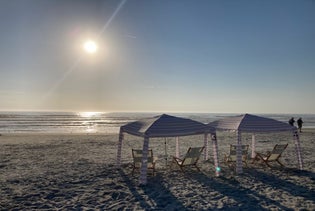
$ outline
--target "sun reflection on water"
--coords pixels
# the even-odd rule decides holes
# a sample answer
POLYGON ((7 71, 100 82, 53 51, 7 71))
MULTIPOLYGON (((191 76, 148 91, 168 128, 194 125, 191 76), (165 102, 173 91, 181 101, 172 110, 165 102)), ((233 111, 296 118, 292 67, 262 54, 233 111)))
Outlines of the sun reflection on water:
POLYGON ((99 116, 103 113, 101 112, 80 112, 77 114, 81 117, 88 118, 99 116))
POLYGON ((85 121, 82 121, 81 126, 82 124, 82 129, 87 133, 94 133, 98 132, 98 123, 100 120, 98 119, 103 117, 101 117, 103 113, 104 112, 80 112, 79 111, 78 116, 85 119, 85 121))

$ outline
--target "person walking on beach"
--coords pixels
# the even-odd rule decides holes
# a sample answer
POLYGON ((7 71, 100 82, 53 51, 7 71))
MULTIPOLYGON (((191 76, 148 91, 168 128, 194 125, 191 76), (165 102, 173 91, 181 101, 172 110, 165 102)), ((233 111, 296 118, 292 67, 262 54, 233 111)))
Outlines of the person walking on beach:
POLYGON ((294 126, 294 123, 295 121, 293 117, 287 122, 292 126, 294 126))
POLYGON ((299 118, 297 121, 298 128, 301 133, 302 131, 302 125, 303 123, 302 118, 299 118))

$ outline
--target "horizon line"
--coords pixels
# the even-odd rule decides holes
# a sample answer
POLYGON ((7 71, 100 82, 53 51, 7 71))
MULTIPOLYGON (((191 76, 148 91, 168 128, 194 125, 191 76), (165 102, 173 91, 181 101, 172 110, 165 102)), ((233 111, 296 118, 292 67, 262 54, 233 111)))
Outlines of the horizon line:
POLYGON ((136 111, 126 111, 128 110, 122 111, 110 111, 90 110, 67 110, 69 109, 61 110, 40 109, 38 110, 29 109, 21 110, 23 109, 9 110, 1 110, 0 108, 0 112, 46 112, 65 113, 69 112, 78 113, 90 112, 101 113, 144 113, 150 114, 148 113, 157 114, 208 114, 237 114, 271 114, 292 115, 315 115, 315 113, 296 113, 276 112, 225 112, 227 111, 221 112, 200 111, 136 111))

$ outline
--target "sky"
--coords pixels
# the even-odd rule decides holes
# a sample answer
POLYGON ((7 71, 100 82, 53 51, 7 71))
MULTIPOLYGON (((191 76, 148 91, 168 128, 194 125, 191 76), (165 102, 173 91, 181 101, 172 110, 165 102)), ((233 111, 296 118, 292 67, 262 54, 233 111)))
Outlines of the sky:
POLYGON ((148 0, 0 0, 0 111, 91 111, 114 112, 179 112, 244 113, 315 113, 315 1, 307 0, 148 0), (91 55, 84 51, 83 44, 88 39, 94 40, 98 46, 97 52, 91 55))

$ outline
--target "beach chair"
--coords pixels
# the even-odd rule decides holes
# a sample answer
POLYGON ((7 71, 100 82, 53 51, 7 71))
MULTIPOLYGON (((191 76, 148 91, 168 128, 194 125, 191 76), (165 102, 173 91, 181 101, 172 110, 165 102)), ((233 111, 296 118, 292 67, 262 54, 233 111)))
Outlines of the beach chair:
POLYGON ((277 162, 279 164, 283 167, 285 166, 279 160, 282 154, 286 148, 287 148, 288 144, 284 144, 280 145, 281 144, 276 144, 271 152, 268 152, 265 154, 257 152, 255 158, 253 159, 253 163, 257 162, 255 161, 260 161, 267 165, 268 167, 272 167, 271 166, 269 163, 273 162, 277 162))
MULTIPOLYGON (((236 162, 237 158, 237 145, 230 145, 230 153, 227 155, 226 153, 224 159, 225 163, 229 166, 232 164, 233 166, 236 162)), ((242 155, 242 162, 246 164, 245 165, 247 168, 247 163, 248 153, 249 145, 241 145, 242 155)))
POLYGON ((187 152, 186 154, 182 159, 174 156, 173 159, 173 163, 175 163, 181 170, 182 172, 184 167, 195 167, 199 172, 200 170, 200 169, 197 165, 197 164, 202 153, 205 147, 196 147, 194 148, 190 147, 187 152))
MULTIPOLYGON (((134 175, 134 171, 137 169, 140 169, 142 162, 142 150, 136 149, 132 149, 133 164, 132 175, 134 175)), ((155 175, 156 168, 155 170, 156 161, 157 159, 153 157, 153 152, 150 148, 150 150, 148 150, 148 159, 147 166, 149 170, 151 170, 152 175, 155 175)))

